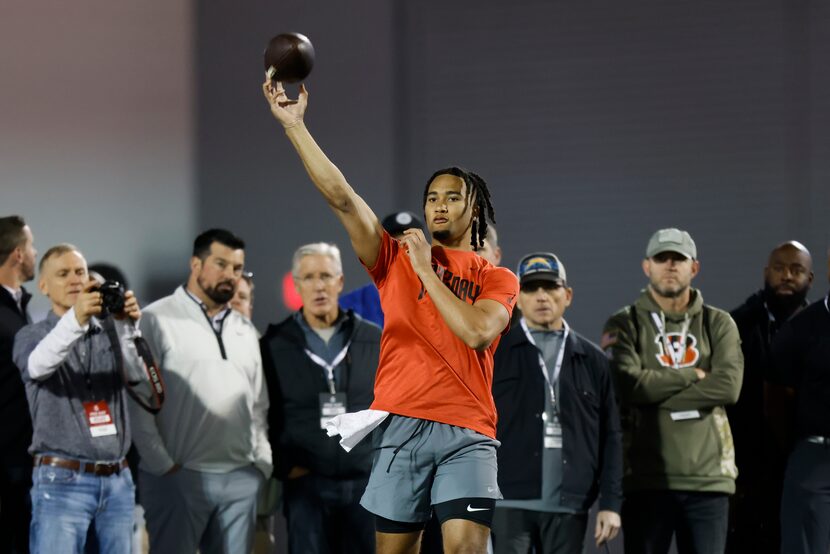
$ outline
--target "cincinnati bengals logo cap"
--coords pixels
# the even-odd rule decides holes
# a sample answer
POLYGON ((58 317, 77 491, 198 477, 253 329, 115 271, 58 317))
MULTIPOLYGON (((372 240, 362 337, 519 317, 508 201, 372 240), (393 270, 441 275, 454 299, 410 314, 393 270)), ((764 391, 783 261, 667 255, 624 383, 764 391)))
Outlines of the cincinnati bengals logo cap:
POLYGON ((548 252, 536 252, 525 255, 518 264, 516 273, 520 280, 520 284, 532 281, 546 280, 565 285, 567 281, 566 272, 564 266, 555 254, 548 252))

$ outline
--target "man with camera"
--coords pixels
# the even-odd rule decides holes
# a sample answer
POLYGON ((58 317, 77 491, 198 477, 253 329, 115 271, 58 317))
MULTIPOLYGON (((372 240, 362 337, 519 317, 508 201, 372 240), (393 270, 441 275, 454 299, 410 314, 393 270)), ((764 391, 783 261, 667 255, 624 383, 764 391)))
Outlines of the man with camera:
POLYGON ((126 406, 126 378, 131 384, 142 379, 144 372, 132 340, 136 335, 135 325, 141 314, 138 303, 131 291, 106 295, 101 292, 101 284, 88 278, 86 261, 78 249, 68 244, 61 244, 47 250, 40 263, 39 289, 51 302, 52 308, 45 320, 24 327, 16 334, 13 357, 22 374, 33 423, 33 437, 29 451, 34 457, 30 546, 32 552, 83 552, 89 529, 92 525, 101 552, 130 552, 133 527, 134 485, 124 457, 131 443, 129 418, 126 406))
POLYGON ((151 552, 186 554, 222 552, 250 552, 253 545, 258 492, 271 472, 271 451, 267 433, 268 396, 264 382, 257 332, 250 320, 229 307, 244 268, 244 242, 225 229, 211 229, 196 237, 188 282, 173 293, 147 307, 141 326, 164 373, 168 401, 155 417, 141 410, 133 410, 135 442, 141 457, 139 487, 148 525, 151 552))

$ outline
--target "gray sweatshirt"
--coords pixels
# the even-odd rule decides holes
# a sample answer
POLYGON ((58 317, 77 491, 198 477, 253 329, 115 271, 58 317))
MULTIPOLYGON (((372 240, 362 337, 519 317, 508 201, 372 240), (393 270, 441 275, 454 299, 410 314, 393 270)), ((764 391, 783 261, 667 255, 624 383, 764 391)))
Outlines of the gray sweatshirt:
MULTIPOLYGON (((126 393, 107 334, 99 321, 92 319, 85 329, 80 327, 71 309, 62 318, 50 311, 45 320, 24 327, 16 334, 13 354, 14 362, 20 368, 27 396, 34 429, 32 443, 28 451, 33 455, 50 454, 71 458, 113 463, 124 458, 131 443, 129 419, 126 403, 126 393), (93 437, 84 404, 88 402, 107 402, 116 433, 93 437)), ((129 359, 126 366, 131 380, 136 377, 136 370, 139 363, 134 349, 123 347, 127 341, 122 340, 122 350, 129 359)), ((118 335, 123 338, 125 333, 122 328, 118 335)))

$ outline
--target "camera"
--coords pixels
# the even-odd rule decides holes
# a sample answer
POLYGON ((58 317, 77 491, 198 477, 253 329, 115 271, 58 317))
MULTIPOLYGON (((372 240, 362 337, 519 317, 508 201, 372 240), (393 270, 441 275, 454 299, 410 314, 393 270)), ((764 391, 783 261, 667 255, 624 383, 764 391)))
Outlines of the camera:
POLYGON ((120 314, 124 312, 125 304, 125 288, 119 281, 107 280, 94 290, 101 293, 102 297, 102 309, 100 317, 106 317, 111 314, 120 314))

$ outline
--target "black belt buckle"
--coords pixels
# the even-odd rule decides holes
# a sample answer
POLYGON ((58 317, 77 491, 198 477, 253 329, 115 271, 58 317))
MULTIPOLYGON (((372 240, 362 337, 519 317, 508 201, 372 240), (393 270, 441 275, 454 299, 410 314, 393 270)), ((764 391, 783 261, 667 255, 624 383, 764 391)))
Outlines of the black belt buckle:
POLYGON ((120 464, 116 463, 112 463, 94 462, 94 468, 93 473, 97 475, 108 476, 114 474, 118 474, 120 470, 120 464))

